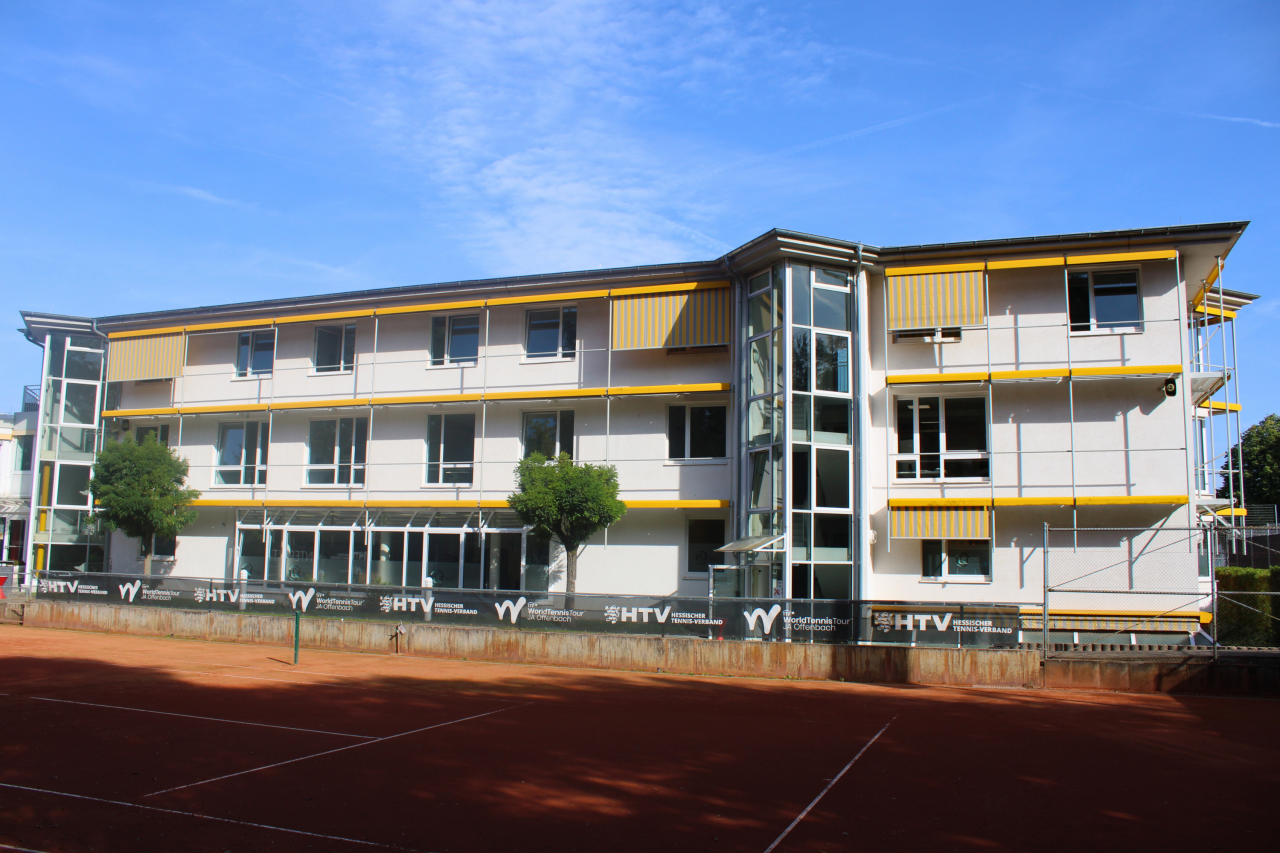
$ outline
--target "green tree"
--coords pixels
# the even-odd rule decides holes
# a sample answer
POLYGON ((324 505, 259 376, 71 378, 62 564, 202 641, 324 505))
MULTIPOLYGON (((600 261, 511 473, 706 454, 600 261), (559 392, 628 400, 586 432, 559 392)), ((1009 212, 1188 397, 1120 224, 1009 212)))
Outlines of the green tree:
POLYGON ((580 548, 592 535, 614 523, 626 513, 626 506, 618 497, 617 471, 613 466, 586 464, 576 465, 566 452, 550 463, 541 453, 533 453, 516 467, 517 489, 508 498, 508 503, 526 525, 530 525, 536 535, 547 537, 553 536, 564 546, 566 554, 566 595, 573 596, 576 590, 577 559, 580 548))
POLYGON ((200 496, 199 490, 184 488, 189 468, 188 463, 150 434, 139 445, 130 436, 121 441, 108 441, 96 456, 90 488, 95 502, 95 513, 106 530, 121 529, 127 536, 142 540, 144 553, 144 574, 151 575, 152 541, 156 535, 167 538, 174 537, 196 518, 197 511, 189 505, 200 496))
MULTIPOLYGON (((1240 496, 1241 474, 1243 481, 1245 498, 1249 503, 1264 504, 1280 504, 1280 416, 1272 414, 1245 430, 1240 443, 1231 449, 1232 458, 1243 470, 1235 475, 1235 495, 1240 496)), ((1222 484, 1218 490, 1218 498, 1229 497, 1228 477, 1224 474, 1222 484)))

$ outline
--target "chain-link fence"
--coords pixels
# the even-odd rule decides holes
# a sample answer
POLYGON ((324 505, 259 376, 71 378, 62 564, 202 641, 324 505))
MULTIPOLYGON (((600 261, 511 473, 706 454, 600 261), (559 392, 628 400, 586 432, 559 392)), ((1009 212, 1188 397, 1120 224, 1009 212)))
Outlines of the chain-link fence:
POLYGON ((1177 651, 1215 657, 1222 652, 1280 650, 1280 543, 1280 527, 1232 527, 1222 526, 1193 528, 1047 528, 1045 532, 1045 589, 1042 616, 1034 625, 1024 619, 1027 638, 1041 646, 1046 657, 1112 652, 1144 653, 1177 651))

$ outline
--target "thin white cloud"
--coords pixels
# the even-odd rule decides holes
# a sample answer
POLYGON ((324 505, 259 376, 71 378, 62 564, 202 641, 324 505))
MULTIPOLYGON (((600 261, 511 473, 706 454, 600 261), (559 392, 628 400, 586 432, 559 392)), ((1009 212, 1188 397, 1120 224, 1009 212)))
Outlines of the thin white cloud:
POLYGON ((245 209, 257 209, 256 205, 218 195, 198 187, 160 183, 147 181, 129 181, 132 185, 141 191, 177 195, 203 202, 216 205, 245 209))

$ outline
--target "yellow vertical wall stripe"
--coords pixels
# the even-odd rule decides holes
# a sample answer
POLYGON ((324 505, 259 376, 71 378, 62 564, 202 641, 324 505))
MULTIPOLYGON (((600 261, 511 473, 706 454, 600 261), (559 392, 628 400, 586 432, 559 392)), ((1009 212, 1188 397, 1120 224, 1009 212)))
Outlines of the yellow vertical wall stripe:
POLYGON ((717 288, 684 292, 647 294, 614 298, 612 341, 615 350, 703 346, 729 343, 731 334, 731 288, 717 288))
POLYGON ((180 333, 168 334, 113 340, 109 344, 107 381, 131 381, 170 378, 182 375, 185 335, 180 333))
POLYGON ((890 538, 931 539, 990 539, 990 510, 985 507, 892 507, 890 511, 890 538))
POLYGON ((987 312, 984 284, 984 271, 966 271, 962 272, 930 273, 887 277, 887 290, 889 329, 893 330, 985 325, 987 312))

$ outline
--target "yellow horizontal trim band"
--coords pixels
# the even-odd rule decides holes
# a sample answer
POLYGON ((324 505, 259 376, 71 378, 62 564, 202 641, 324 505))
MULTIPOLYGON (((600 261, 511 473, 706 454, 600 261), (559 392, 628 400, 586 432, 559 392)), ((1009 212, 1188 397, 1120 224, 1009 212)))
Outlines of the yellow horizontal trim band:
POLYGON ((990 375, 984 372, 970 372, 958 373, 909 374, 889 375, 886 380, 888 384, 923 384, 953 382, 986 382, 990 375))
POLYGON ((1031 258, 1022 258, 988 261, 987 266, 988 270, 1047 267, 1052 266, 1065 266, 1065 256, 1055 256, 1053 257, 1031 258))
POLYGON ((1246 508, 1225 508, 1215 512, 1214 515, 1221 516, 1246 517, 1248 513, 1246 508))
POLYGON ((1181 365, 1171 364, 1167 365, 1137 365, 1133 366, 1072 368, 1072 376, 1117 376, 1160 375, 1179 374, 1183 371, 1181 365))
POLYGON ((688 384, 616 387, 608 388, 610 396, 646 395, 655 394, 717 392, 728 392, 731 388, 730 383, 701 383, 699 384, 688 384))
POLYGON ((1242 405, 1238 403, 1226 403, 1219 401, 1206 401, 1199 404, 1197 408, 1211 410, 1217 412, 1221 412, 1225 411, 1236 412, 1242 411, 1242 405))
POLYGON ((271 410, 283 410, 325 408, 364 407, 370 405, 370 398, 348 399, 320 401, 292 401, 274 402, 268 405, 271 410))
POLYGON ((430 304, 418 304, 376 309, 375 315, 379 316, 447 311, 462 309, 482 307, 485 305, 485 300, 472 300, 468 301, 449 302, 430 304))
POLYGON ((985 262, 970 262, 934 265, 891 267, 885 267, 885 276, 900 276, 921 274, 955 272, 981 271, 985 269, 985 262))
POLYGON ((1096 496, 1076 497, 1077 506, 1138 505, 1186 505, 1189 501, 1187 495, 1159 495, 1157 496, 1096 496))
POLYGON ((509 506, 505 500, 444 500, 419 499, 415 500, 368 500, 365 505, 370 508, 505 508, 509 506))
POLYGON ((188 333, 193 332, 224 330, 235 330, 274 325, 276 319, 268 317, 264 318, 251 319, 236 321, 228 321, 213 323, 188 325, 184 328, 188 333))
POLYGON ((149 336, 180 333, 185 331, 187 327, 179 326, 174 327, 166 327, 134 331, 116 332, 108 333, 107 337, 111 340, 115 340, 149 336))
POLYGON ((1139 252, 1128 252, 1084 255, 1066 256, 1067 264, 1082 264, 1143 261, 1156 260, 1175 260, 1179 254, 1175 248, 1162 250, 1139 252))
POLYGON ((1231 310, 1215 308, 1207 305, 1197 305, 1192 307, 1195 313, 1224 317, 1233 320, 1236 316, 1236 312, 1231 310))
POLYGON ((486 398, 490 400, 517 400, 547 398, 602 397, 607 395, 607 388, 577 388, 551 391, 518 391, 488 392, 486 398))
MULTIPOLYGON (((1199 619, 1204 622, 1204 617, 1212 615, 1201 611, 1149 611, 1070 609, 1050 608, 1049 613, 1050 617, 1059 616, 1094 616, 1115 617, 1199 619)), ((1042 615, 1043 607, 1023 607, 1019 610, 1021 615, 1042 615)))
POLYGON ((577 299, 599 298, 609 296, 609 289, 597 290, 579 291, 560 293, 529 295, 488 299, 487 304, 492 306, 546 302, 571 301, 577 299))
POLYGON ((1005 506, 1071 506, 1074 500, 1069 496, 1058 497, 1052 496, 1036 496, 1032 497, 997 497, 994 499, 996 507, 1005 506))
POLYGON ((160 416, 169 415, 177 415, 181 412, 176 408, 158 408, 154 409, 140 409, 105 411, 102 413, 102 417, 126 418, 135 417, 160 416))
POLYGON ((889 507, 989 507, 992 501, 988 496, 978 498, 890 498, 889 507))
POLYGON ((1068 378, 1070 372, 1066 367, 1056 369, 1028 370, 996 371, 991 372, 991 380, 1012 379, 1068 378))
POLYGON ((727 288, 731 283, 727 280, 717 280, 717 281, 683 283, 678 284, 656 285, 616 288, 611 289, 610 295, 614 297, 655 293, 678 292, 727 288))
POLYGON ((374 406, 387 405, 436 403, 457 402, 479 402, 483 396, 479 393, 458 393, 456 394, 428 395, 383 397, 372 398, 369 403, 374 406))
POLYGON ((688 508, 692 509, 703 508, 726 508, 730 506, 730 500, 627 500, 623 502, 631 509, 650 508, 688 508))
POLYGON ((288 324, 314 322, 328 320, 373 317, 374 309, 367 309, 336 312, 332 312, 276 317, 274 322, 279 325, 288 324))

